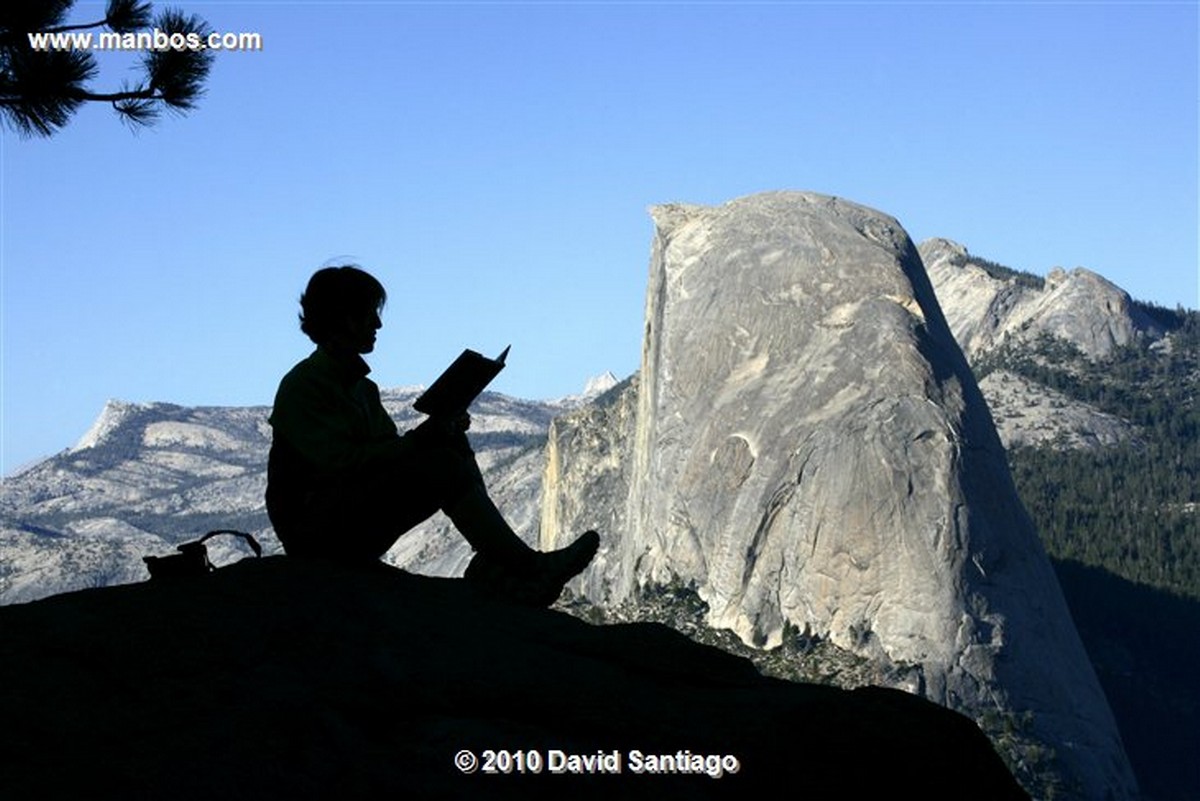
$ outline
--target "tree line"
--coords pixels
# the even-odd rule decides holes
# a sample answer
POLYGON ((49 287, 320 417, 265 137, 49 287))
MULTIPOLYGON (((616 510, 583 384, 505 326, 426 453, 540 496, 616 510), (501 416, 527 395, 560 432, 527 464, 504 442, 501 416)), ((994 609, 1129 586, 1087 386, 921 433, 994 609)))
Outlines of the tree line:
POLYGON ((1200 411, 1195 396, 1200 377, 1200 312, 1155 310, 1155 318, 1173 328, 1165 339, 1137 341, 1102 361, 1089 360, 1068 342, 1045 336, 1026 346, 1008 345, 987 356, 977 368, 981 376, 995 369, 1006 369, 1137 424, 1138 438, 1117 446, 1082 451, 1053 446, 1013 448, 1008 455, 1017 489, 1037 526, 1050 556, 1102 568, 1132 581, 1200 600, 1200 411))

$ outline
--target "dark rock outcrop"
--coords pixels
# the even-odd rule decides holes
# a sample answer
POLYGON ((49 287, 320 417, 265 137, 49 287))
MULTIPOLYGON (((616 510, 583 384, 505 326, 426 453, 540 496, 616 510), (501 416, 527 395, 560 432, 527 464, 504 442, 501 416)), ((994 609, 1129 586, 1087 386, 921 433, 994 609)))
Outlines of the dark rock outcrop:
POLYGON ((649 624, 596 627, 562 614, 482 603, 462 581, 415 576, 384 566, 364 571, 271 557, 236 564, 207 577, 82 591, 0 610, 0 706, 6 714, 0 741, 0 798, 227 799, 546 797, 745 798, 780 786, 804 797, 888 797, 899 792, 923 798, 1024 798, 973 722, 903 692, 875 688, 851 692, 761 678, 746 661, 694 643, 666 628, 649 624), (731 755, 739 761, 737 773, 650 774, 633 772, 635 749, 647 754, 731 755), (542 772, 464 775, 453 766, 460 749, 538 752, 542 772), (619 754, 622 772, 587 775, 551 773, 551 750, 589 756, 619 754))

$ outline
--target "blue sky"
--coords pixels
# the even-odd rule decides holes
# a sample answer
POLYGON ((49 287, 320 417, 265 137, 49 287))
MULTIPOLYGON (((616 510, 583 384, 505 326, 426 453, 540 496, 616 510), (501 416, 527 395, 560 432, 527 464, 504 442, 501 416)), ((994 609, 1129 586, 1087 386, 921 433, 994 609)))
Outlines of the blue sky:
MULTIPOLYGON (((199 109, 133 134, 104 106, 85 108, 53 139, 23 139, 6 130, 0 140, 0 474, 75 444, 109 398, 197 405, 270 404, 279 376, 311 349, 295 325, 296 299, 314 269, 353 260, 379 276, 391 294, 372 367, 382 387, 428 383, 464 345, 491 353, 513 344, 509 366, 492 388, 520 397, 549 398, 579 391, 588 377, 608 369, 622 377, 638 367, 651 227, 646 206, 673 201, 714 204, 766 189, 803 189, 841 196, 896 215, 916 242, 938 235, 961 242, 977 255, 1031 272, 1082 265, 1159 305, 1197 307, 1197 3, 593 3, 571 4, 252 2, 179 2, 218 30, 262 33, 262 52, 219 53, 199 109)), ((118 87, 128 73, 125 59, 101 53, 99 87, 118 87)), ((101 17, 102 3, 77 3, 75 20, 101 17)))

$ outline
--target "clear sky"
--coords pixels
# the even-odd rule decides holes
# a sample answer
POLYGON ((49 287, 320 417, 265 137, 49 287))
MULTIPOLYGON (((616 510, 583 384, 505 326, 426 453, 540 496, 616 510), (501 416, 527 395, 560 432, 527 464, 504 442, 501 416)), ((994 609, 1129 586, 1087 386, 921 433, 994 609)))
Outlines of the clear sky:
MULTIPOLYGON (((491 354, 512 343, 509 366, 492 388, 522 398, 552 398, 579 391, 588 377, 609 369, 623 377, 638 368, 651 227, 646 207, 668 201, 715 204, 758 191, 794 188, 841 196, 895 215, 914 239, 953 238, 981 257, 1041 274, 1056 266, 1094 269, 1144 301, 1197 307, 1198 3, 599 3, 174 2, 220 31, 262 33, 262 52, 219 53, 198 110, 133 134, 105 105, 85 108, 52 139, 23 139, 7 130, 0 141, 0 474, 75 444, 110 398, 201 405, 270 404, 279 377, 312 348, 296 327, 297 296, 316 267, 352 261, 377 274, 390 291, 372 375, 384 387, 428 383, 465 345, 491 354)), ((116 89, 128 75, 126 59, 101 52, 98 88, 116 89)), ((102 3, 78 3, 73 20, 103 17, 102 3)))

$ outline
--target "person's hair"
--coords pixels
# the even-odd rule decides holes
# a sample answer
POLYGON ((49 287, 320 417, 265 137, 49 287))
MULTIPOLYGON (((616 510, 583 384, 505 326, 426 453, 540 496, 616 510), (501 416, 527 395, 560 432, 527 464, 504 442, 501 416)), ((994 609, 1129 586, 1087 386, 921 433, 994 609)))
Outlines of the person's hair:
POLYGON ((299 315, 301 329, 316 345, 326 342, 332 333, 345 324, 347 316, 382 310, 387 298, 386 291, 380 282, 368 273, 352 265, 323 268, 314 273, 300 299, 301 311, 299 315))

